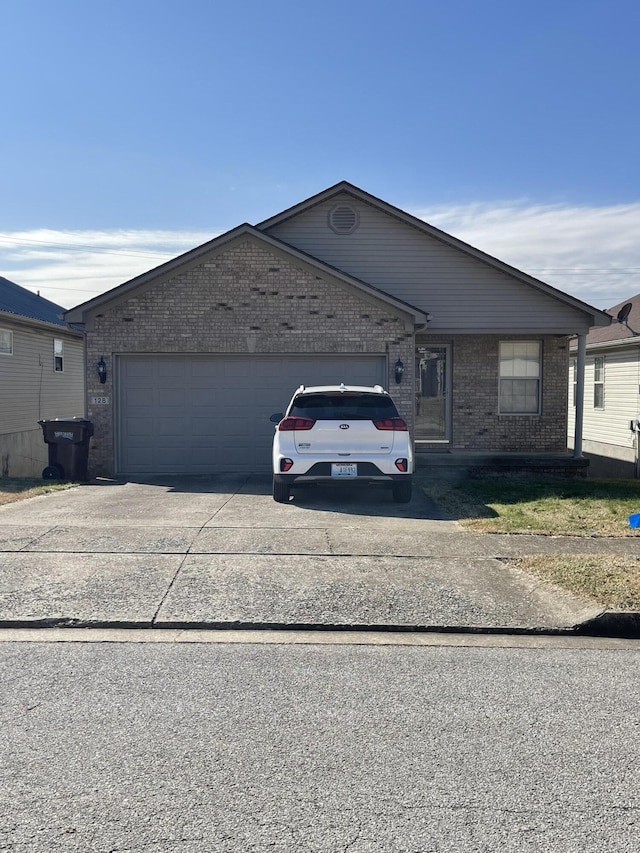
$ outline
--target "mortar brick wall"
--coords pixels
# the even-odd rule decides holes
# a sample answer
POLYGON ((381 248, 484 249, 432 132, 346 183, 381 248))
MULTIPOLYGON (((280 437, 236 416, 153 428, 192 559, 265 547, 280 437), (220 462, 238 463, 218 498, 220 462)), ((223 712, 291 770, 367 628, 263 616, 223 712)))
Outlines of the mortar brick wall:
POLYGON ((451 344, 452 372, 452 450, 469 451, 524 452, 562 452, 566 450, 568 399, 567 380, 569 359, 567 338, 551 336, 544 337, 509 335, 477 335, 440 338, 425 337, 418 340, 417 345, 451 344), (542 398, 541 415, 502 415, 498 414, 499 396, 499 342, 538 340, 542 341, 542 398))
POLYGON ((96 310, 87 323, 87 373, 88 417, 96 426, 90 449, 90 476, 112 476, 114 472, 114 355, 128 353, 242 353, 265 354, 316 353, 320 354, 349 353, 388 354, 389 375, 387 383, 402 415, 413 425, 414 332, 409 318, 393 308, 307 266, 291 262, 285 254, 270 250, 253 238, 243 238, 166 278, 161 278, 96 310), (94 367, 102 356, 107 364, 108 378, 104 385, 100 384, 94 367), (403 360, 405 371, 402 384, 396 386, 393 376, 396 358, 403 360), (91 404, 92 396, 109 396, 110 406, 91 404))

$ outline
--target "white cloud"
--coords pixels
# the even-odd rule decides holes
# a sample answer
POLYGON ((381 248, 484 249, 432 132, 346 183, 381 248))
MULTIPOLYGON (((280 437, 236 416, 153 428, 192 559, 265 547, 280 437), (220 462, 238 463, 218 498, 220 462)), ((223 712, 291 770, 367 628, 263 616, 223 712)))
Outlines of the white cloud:
MULTIPOLYGON (((431 224, 532 275, 599 308, 610 307, 640 292, 640 203, 602 207, 573 207, 558 205, 530 205, 518 202, 499 202, 492 204, 474 204, 420 209, 412 212, 431 224)), ((119 230, 115 231, 39 229, 0 234, 0 274, 66 307, 77 305, 215 237, 215 233, 192 231, 119 230)))
POLYGON ((506 202, 425 209, 415 212, 420 218, 493 256, 599 308, 611 307, 640 291, 640 203, 602 207, 574 207, 555 205, 530 205, 506 202))
POLYGON ((212 232, 131 230, 127 231, 66 231, 46 229, 0 234, 0 274, 22 286, 41 293, 44 297, 67 308, 77 305, 218 236, 212 232))

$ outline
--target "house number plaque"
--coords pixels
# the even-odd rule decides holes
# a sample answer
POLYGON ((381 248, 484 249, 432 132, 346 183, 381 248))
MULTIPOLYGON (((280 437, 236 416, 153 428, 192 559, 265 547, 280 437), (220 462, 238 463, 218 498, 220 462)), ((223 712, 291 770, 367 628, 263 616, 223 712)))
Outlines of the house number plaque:
POLYGON ((91 401, 92 405, 110 405, 110 396, 92 396, 91 401))

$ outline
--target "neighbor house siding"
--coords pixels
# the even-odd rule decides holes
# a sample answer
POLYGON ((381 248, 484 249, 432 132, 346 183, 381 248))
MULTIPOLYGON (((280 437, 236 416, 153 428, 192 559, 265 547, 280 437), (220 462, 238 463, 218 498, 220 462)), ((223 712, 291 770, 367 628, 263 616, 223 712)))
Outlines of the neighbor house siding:
POLYGON ((83 373, 83 348, 81 339, 69 336, 62 327, 60 331, 36 329, 19 323, 9 324, 0 318, 0 328, 10 328, 13 332, 13 356, 0 356, 0 385, 3 403, 0 416, 0 434, 38 428, 37 421, 43 418, 65 417, 75 415, 82 416, 84 412, 83 373), (54 372, 53 339, 61 339, 64 343, 64 372, 54 372))
POLYGON ((48 418, 84 416, 84 377, 83 340, 77 336, 72 336, 63 328, 50 330, 30 325, 28 320, 24 322, 1 317, 0 328, 9 328, 13 333, 13 355, 0 355, 0 456, 3 476, 39 476, 48 455, 38 420, 48 418), (53 339, 64 341, 64 372, 54 371, 53 339))
MULTIPOLYGON (((89 416, 96 426, 91 446, 90 466, 93 474, 112 474, 114 469, 114 366, 114 355, 131 353, 218 354, 242 354, 252 356, 258 368, 261 355, 308 353, 328 354, 353 353, 386 355, 391 366, 399 356, 407 367, 405 382, 393 390, 401 412, 411 423, 413 416, 413 318, 381 302, 291 260, 278 251, 271 251, 254 239, 241 238, 189 267, 94 312, 88 322, 87 363, 92 366, 104 355, 108 371, 108 380, 103 386, 89 369, 88 377, 89 416), (109 406, 90 404, 93 395, 110 397, 109 406)), ((250 386, 238 392, 252 393, 250 386)))
POLYGON ((534 338, 542 344, 542 375, 541 412, 537 415, 499 414, 499 344, 504 341, 533 340, 532 336, 523 337, 506 335, 455 336, 447 337, 432 336, 418 337, 417 345, 436 345, 446 343, 451 344, 452 372, 452 432, 451 449, 461 451, 532 452, 562 452, 566 450, 567 414, 567 383, 568 345, 566 339, 553 336, 534 338))
MULTIPOLYGON (((607 455, 632 462, 635 458, 636 435, 630 428, 630 421, 640 415, 640 347, 593 350, 587 354, 585 370, 585 390, 583 432, 583 447, 584 451, 607 455), (604 357, 604 408, 594 408, 595 357, 604 357)), ((572 395, 570 398, 568 433, 568 444, 573 447, 575 424, 575 409, 572 395)), ((573 367, 570 371, 570 393, 573 374, 573 367)))
POLYGON ((521 332, 543 328, 550 333, 587 331, 588 323, 584 313, 533 287, 390 215, 346 194, 342 194, 267 229, 267 233, 429 313, 429 330, 435 333, 442 330, 475 332, 479 330, 521 332), (337 235, 328 225, 328 214, 339 201, 351 206, 358 211, 359 226, 351 235, 337 235))

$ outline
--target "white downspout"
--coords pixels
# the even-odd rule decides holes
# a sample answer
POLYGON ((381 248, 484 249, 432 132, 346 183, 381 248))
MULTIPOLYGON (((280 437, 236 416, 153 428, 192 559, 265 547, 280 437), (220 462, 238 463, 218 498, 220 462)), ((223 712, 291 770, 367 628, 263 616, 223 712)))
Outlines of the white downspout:
POLYGON ((575 420, 574 443, 574 450, 573 457, 577 459, 583 458, 582 447, 583 424, 584 412, 585 380, 586 348, 586 334, 578 334, 577 364, 576 403, 575 420))

